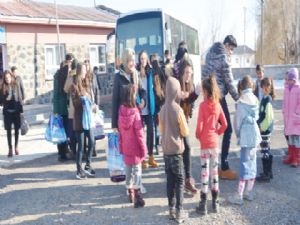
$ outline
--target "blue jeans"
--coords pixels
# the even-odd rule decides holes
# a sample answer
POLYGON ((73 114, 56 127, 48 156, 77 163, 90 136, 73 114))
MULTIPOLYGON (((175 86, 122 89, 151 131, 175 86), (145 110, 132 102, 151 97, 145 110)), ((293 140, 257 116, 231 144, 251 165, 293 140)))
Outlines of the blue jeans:
POLYGON ((221 106, 225 115, 226 120, 228 125, 227 126, 226 130, 225 130, 222 142, 221 153, 221 169, 224 170, 225 170, 229 169, 228 159, 227 161, 230 145, 231 137, 232 133, 232 129, 230 115, 227 103, 225 98, 224 96, 221 100, 221 106))
POLYGON ((167 177, 167 192, 168 202, 169 208, 173 208, 175 205, 175 200, 174 198, 176 194, 176 207, 177 211, 182 209, 184 189, 184 172, 183 159, 182 155, 164 155, 165 166, 165 170, 167 177))
POLYGON ((76 158, 77 172, 79 172, 82 168, 81 169, 83 150, 84 136, 86 135, 88 138, 88 150, 87 154, 86 165, 90 166, 91 162, 92 154, 92 149, 94 145, 94 136, 91 129, 89 130, 76 131, 76 135, 78 144, 78 150, 77 148, 76 158))

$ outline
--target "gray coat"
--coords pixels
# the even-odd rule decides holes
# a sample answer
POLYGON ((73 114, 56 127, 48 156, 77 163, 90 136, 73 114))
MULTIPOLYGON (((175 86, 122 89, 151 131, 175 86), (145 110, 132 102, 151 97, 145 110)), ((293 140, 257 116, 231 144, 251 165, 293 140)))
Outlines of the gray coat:
POLYGON ((210 76, 208 75, 214 74, 216 77, 217 82, 221 92, 222 97, 225 97, 229 91, 229 93, 236 102, 238 100, 239 96, 237 92, 236 88, 233 84, 233 77, 230 63, 229 62, 228 57, 226 53, 225 48, 223 44, 219 42, 217 42, 210 48, 206 56, 205 65, 203 66, 202 75, 202 80, 210 76))
POLYGON ((247 89, 242 92, 242 95, 237 103, 237 105, 234 120, 234 129, 238 140, 238 144, 242 147, 257 147, 261 141, 261 137, 258 125, 257 124, 258 115, 259 101, 253 93, 252 89, 247 89))

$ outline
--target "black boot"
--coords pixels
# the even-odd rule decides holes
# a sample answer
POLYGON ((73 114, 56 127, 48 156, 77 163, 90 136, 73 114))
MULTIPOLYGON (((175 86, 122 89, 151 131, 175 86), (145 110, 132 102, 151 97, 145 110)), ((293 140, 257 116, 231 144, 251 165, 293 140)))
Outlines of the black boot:
POLYGON ((269 166, 270 156, 268 157, 263 157, 262 160, 263 169, 263 173, 260 173, 260 176, 256 177, 256 181, 259 182, 270 182, 271 177, 270 179, 269 166))
POLYGON ((134 192, 134 208, 144 207, 145 203, 145 202, 142 197, 140 191, 140 189, 135 189, 134 192))
POLYGON ((203 192, 201 192, 200 195, 201 201, 200 199, 199 205, 200 206, 196 207, 196 212, 201 215, 206 215, 207 213, 207 194, 203 192))
POLYGON ((272 179, 273 179, 272 162, 273 162, 273 155, 270 154, 269 156, 268 169, 269 175, 271 180, 272 179))
POLYGON ((211 191, 212 197, 212 210, 214 213, 218 213, 219 211, 219 201, 218 197, 219 193, 218 191, 213 190, 211 191))

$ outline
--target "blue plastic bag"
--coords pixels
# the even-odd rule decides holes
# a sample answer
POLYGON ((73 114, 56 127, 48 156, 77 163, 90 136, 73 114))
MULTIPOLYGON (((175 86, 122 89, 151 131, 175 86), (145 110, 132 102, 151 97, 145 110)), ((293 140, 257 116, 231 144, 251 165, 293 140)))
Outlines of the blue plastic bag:
POLYGON ((45 138, 46 140, 55 144, 58 144, 63 143, 67 141, 67 138, 65 130, 63 124, 62 118, 60 115, 56 116, 55 116, 52 114, 51 113, 49 120, 46 130, 45 134, 45 138))
POLYGON ((92 104, 90 100, 85 96, 82 96, 81 99, 83 109, 82 120, 82 125, 84 130, 90 130, 92 128, 91 113, 92 104))
POLYGON ((120 182, 125 180, 126 178, 125 171, 125 167, 123 155, 120 153, 119 146, 119 138, 118 133, 109 133, 108 136, 108 140, 107 159, 107 163, 110 175, 111 181, 114 182, 120 182))

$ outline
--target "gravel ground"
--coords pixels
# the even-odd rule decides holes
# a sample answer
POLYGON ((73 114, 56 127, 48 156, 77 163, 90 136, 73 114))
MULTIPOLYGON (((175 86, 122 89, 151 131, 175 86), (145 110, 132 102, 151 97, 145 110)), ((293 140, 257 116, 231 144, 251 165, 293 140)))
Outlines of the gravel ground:
MULTIPOLYGON (((166 187, 162 156, 157 157, 161 167, 154 169, 147 169, 144 173, 143 182, 148 192, 144 195, 146 203, 146 208, 135 209, 128 203, 125 193, 124 183, 118 184, 111 183, 108 177, 105 160, 105 150, 98 150, 98 156, 93 162, 98 177, 84 180, 75 180, 75 164, 71 162, 64 164, 56 162, 56 154, 7 168, 0 169, 1 178, 0 203, 0 216, 1 220, 0 225, 9 224, 90 224, 173 224, 176 222, 170 222, 167 217, 168 209, 165 188, 166 187)), ((274 224, 300 224, 300 168, 291 168, 281 163, 281 156, 277 155, 274 159, 274 179, 269 183, 255 185, 256 199, 252 202, 246 202, 242 207, 229 204, 226 199, 236 191, 238 181, 221 181, 220 185, 221 193, 221 211, 218 215, 210 213, 206 216, 199 217, 194 211, 199 199, 199 194, 193 197, 186 195, 184 207, 189 215, 184 224, 274 224)), ((199 179, 200 163, 197 151, 193 157, 193 172, 199 188, 199 179)), ((230 161, 233 168, 238 169, 239 159, 231 157, 230 161)), ((259 161, 258 166, 260 171, 261 164, 259 161)), ((211 205, 209 200, 209 211, 211 205)))

